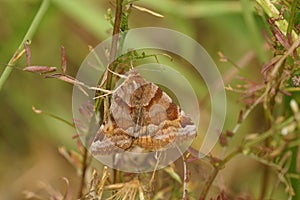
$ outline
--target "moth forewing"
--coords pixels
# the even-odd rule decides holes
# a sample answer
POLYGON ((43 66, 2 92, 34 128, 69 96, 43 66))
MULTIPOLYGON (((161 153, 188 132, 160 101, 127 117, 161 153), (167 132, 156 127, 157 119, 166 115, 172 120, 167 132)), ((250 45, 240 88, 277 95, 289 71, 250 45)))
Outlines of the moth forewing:
POLYGON ((147 151, 157 151, 176 146, 179 143, 192 139, 196 136, 196 127, 189 116, 188 116, 174 103, 170 97, 155 84, 147 81, 134 69, 129 72, 127 78, 113 91, 111 99, 111 104, 109 108, 109 117, 103 122, 104 126, 101 126, 99 133, 101 137, 96 136, 91 146, 92 154, 111 154, 115 152, 126 151, 130 151, 136 146, 147 151), (110 124, 110 129, 104 128, 106 124, 110 124))

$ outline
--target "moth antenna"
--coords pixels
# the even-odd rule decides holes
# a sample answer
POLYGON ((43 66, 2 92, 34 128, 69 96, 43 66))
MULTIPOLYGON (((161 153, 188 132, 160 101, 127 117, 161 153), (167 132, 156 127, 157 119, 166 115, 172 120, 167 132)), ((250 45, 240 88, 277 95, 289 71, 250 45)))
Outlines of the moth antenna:
POLYGON ((113 74, 121 78, 128 78, 128 76, 121 74, 119 74, 115 72, 110 69, 108 68, 110 67, 107 67, 107 71, 108 71, 113 74))
POLYGON ((87 87, 90 89, 95 89, 93 90, 104 92, 105 94, 92 98, 95 99, 102 98, 112 94, 122 86, 122 84, 120 85, 116 88, 113 90, 108 90, 96 87, 87 87))
POLYGON ((109 94, 113 92, 111 90, 107 90, 102 88, 90 86, 90 87, 87 88, 89 89, 97 91, 100 91, 105 93, 109 93, 109 94))
POLYGON ((155 158, 157 161, 153 172, 152 175, 150 182, 150 184, 151 186, 153 182, 155 177, 155 174, 157 170, 158 166, 161 156, 161 152, 156 151, 155 154, 155 158))
POLYGON ((133 64, 133 60, 131 60, 130 63, 130 70, 133 70, 134 69, 133 64))
POLYGON ((106 97, 112 94, 113 92, 109 93, 108 93, 98 96, 97 96, 93 98, 94 100, 97 99, 106 97))
POLYGON ((102 121, 107 122, 109 118, 108 113, 109 113, 108 110, 108 101, 107 96, 106 96, 103 101, 104 101, 104 105, 103 103, 104 107, 104 115, 103 116, 104 120, 102 121))

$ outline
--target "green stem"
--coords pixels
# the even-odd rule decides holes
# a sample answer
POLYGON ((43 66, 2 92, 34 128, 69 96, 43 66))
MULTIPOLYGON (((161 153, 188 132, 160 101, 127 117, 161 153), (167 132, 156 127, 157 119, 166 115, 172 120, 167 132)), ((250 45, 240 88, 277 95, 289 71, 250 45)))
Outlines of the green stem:
POLYGON ((118 42, 119 36, 115 37, 114 36, 118 35, 120 33, 120 29, 122 17, 122 6, 123 0, 116 0, 117 4, 115 18, 114 26, 113 31, 113 37, 114 37, 112 41, 112 46, 110 54, 110 61, 112 62, 115 58, 117 54, 118 46, 118 42))
POLYGON ((84 149, 82 164, 82 172, 80 182, 79 192, 78 195, 78 199, 81 199, 83 197, 84 193, 85 184, 86 174, 88 165, 87 161, 88 163, 88 150, 89 149, 85 148, 84 149))
MULTIPOLYGON (((122 6, 123 0, 116 0, 116 9, 114 25, 113 31, 113 35, 110 53, 110 62, 109 69, 113 71, 115 71, 114 65, 114 61, 116 58, 118 51, 118 45, 120 34, 120 30, 122 18, 122 6)), ((112 73, 108 71, 105 71, 108 73, 106 83, 106 89, 111 90, 112 85, 112 73)), ((114 166, 113 171, 114 179, 114 183, 120 182, 119 181, 119 173, 114 166)), ((115 156, 114 155, 113 160, 115 160, 115 156)))
POLYGON ((75 128, 75 125, 71 122, 70 122, 63 118, 50 113, 44 112, 42 114, 46 115, 53 118, 66 124, 73 128, 75 128))
MULTIPOLYGON (((262 7, 265 12, 270 18, 275 18, 273 19, 279 18, 280 13, 277 9, 272 3, 270 0, 256 0, 257 3, 262 7)), ((288 28, 288 22, 284 19, 282 20, 276 20, 275 23, 278 27, 282 33, 286 35, 288 28)), ((296 32, 292 30, 292 37, 294 41, 298 36, 296 32)))
MULTIPOLYGON (((39 9, 30 26, 25 35, 16 52, 20 52, 20 51, 23 47, 24 43, 28 40, 31 40, 35 32, 43 17, 48 9, 50 2, 50 0, 43 0, 39 9)), ((7 65, 0 78, 0 91, 1 91, 6 81, 11 73, 13 69, 15 54, 10 60, 7 65)))
MULTIPOLYGON (((110 55, 110 64, 109 69, 113 71, 114 71, 114 62, 113 62, 117 55, 118 49, 118 44, 120 33, 120 28, 122 17, 122 6, 123 0, 116 0, 117 7, 116 8, 115 18, 113 31, 113 35, 111 48, 110 55)), ((108 72, 106 89, 110 90, 111 89, 112 79, 112 73, 110 73, 108 72)))

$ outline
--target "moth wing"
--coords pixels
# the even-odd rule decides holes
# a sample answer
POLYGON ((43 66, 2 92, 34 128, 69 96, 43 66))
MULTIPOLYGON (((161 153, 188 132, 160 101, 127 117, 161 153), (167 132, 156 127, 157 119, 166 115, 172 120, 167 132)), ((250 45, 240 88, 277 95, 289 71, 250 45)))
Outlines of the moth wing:
POLYGON ((92 143, 90 148, 92 155, 102 155, 115 153, 124 151, 130 148, 132 144, 132 138, 128 135, 121 129, 118 128, 113 130, 113 135, 107 134, 102 130, 98 134, 97 136, 92 143))

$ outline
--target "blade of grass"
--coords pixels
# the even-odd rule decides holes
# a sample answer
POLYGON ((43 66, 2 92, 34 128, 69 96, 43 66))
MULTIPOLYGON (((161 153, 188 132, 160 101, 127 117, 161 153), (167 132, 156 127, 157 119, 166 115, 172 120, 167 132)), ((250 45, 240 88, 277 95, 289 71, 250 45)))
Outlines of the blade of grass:
POLYGON ((251 9, 252 5, 249 0, 242 0, 240 1, 243 9, 243 13, 245 21, 250 33, 251 39, 253 42, 254 47, 257 53, 260 62, 262 62, 266 61, 267 57, 264 51, 263 46, 263 40, 261 36, 260 32, 257 26, 251 9))
POLYGON ((292 33, 294 25, 296 13, 297 7, 297 1, 299 0, 293 0, 291 7, 291 13, 288 25, 287 32, 288 33, 292 33))
MULTIPOLYGON (((24 37, 16 51, 16 52, 20 52, 23 47, 24 43, 28 40, 31 40, 33 36, 43 17, 47 11, 50 3, 50 0, 43 0, 39 9, 31 24, 24 37)), ((0 91, 1 91, 6 81, 10 75, 13 69, 14 59, 15 58, 13 55, 12 57, 8 63, 0 78, 0 91)))
POLYGON ((101 10, 101 7, 96 7, 87 1, 77 0, 70 0, 72 1, 64 0, 52 0, 53 4, 60 8, 60 9, 72 18, 78 23, 82 26, 88 30, 98 38, 101 37, 101 38, 105 38, 109 35, 107 35, 107 30, 111 28, 110 24, 105 20, 104 15, 107 13, 103 10, 101 10))
POLYGON ((146 7, 150 7, 156 11, 163 14, 166 13, 173 14, 177 16, 188 17, 194 18, 197 17, 197 18, 202 17, 210 17, 222 15, 227 14, 237 13, 241 13, 242 12, 242 8, 239 2, 231 1, 204 1, 198 2, 198 1, 186 3, 181 1, 177 1, 165 0, 158 3, 156 2, 158 1, 151 1, 137 2, 140 4, 146 7))

